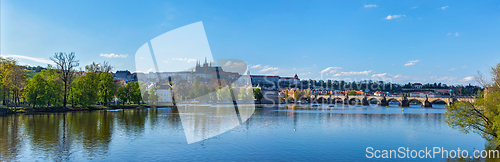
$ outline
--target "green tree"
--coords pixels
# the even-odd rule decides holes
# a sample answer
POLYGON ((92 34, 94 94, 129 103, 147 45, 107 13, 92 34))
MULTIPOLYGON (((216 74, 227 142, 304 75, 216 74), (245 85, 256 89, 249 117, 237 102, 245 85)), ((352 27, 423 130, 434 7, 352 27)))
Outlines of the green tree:
POLYGON ((447 107, 446 116, 446 123, 451 127, 465 133, 473 132, 479 134, 488 141, 500 146, 500 111, 499 107, 500 103, 500 63, 496 67, 492 68, 491 75, 492 73, 491 82, 485 79, 479 74, 477 81, 485 87, 483 93, 476 98, 475 102, 456 102, 447 107))
POLYGON ((105 72, 97 74, 99 75, 99 81, 98 85, 99 89, 99 95, 98 93, 99 99, 99 101, 105 105, 107 105, 107 103, 112 101, 115 94, 115 89, 116 91, 115 84, 113 81, 113 77, 108 73, 103 73, 105 72))
POLYGON ((117 98, 121 101, 123 105, 127 102, 129 101, 129 91, 127 86, 126 85, 124 86, 120 86, 117 91, 117 98))
POLYGON ((126 85, 129 86, 129 90, 130 96, 129 94, 130 98, 130 102, 131 101, 137 104, 140 104, 140 101, 142 101, 141 93, 140 89, 139 84, 138 82, 130 82, 126 85))
POLYGON ((62 97, 61 95, 62 87, 62 83, 58 76, 57 70, 55 69, 49 64, 47 69, 42 70, 40 74, 43 76, 46 82, 46 94, 47 98, 46 103, 48 108, 50 105, 59 106, 60 106, 61 102, 60 101, 62 97))
POLYGON ((260 88, 255 88, 254 91, 254 99, 255 99, 259 101, 263 98, 263 95, 260 88))
POLYGON ((152 85, 149 91, 150 97, 149 97, 151 104, 152 102, 155 106, 158 103, 159 99, 159 95, 157 94, 158 86, 156 85, 152 85))
POLYGON ((147 103, 149 103, 149 96, 150 96, 148 91, 145 91, 143 95, 143 96, 142 100, 147 103))
POLYGON ((301 96, 300 91, 301 90, 297 89, 295 90, 293 96, 294 94, 294 99, 296 102, 299 101, 301 96))
POLYGON ((28 102, 33 104, 33 108, 35 108, 35 106, 41 106, 45 104, 47 99, 48 99, 46 95, 46 82, 42 75, 39 73, 33 77, 33 79, 27 84, 26 88, 27 92, 25 93, 25 97, 28 102))
POLYGON ((8 85, 8 89, 12 92, 12 100, 14 103, 14 107, 17 108, 20 98, 21 95, 22 97, 21 90, 24 88, 26 80, 26 75, 25 71, 27 71, 21 67, 17 65, 17 61, 13 60, 15 61, 10 62, 13 64, 6 69, 7 71, 6 75, 4 79, 4 84, 8 85))
POLYGON ((98 100, 99 80, 96 73, 94 73, 90 72, 78 77, 73 83, 72 91, 74 99, 84 107, 87 107, 91 105, 96 103, 98 100))
POLYGON ((247 91, 248 93, 247 88, 248 87, 241 87, 239 91, 238 98, 243 99, 241 100, 246 100, 248 96, 247 91))
POLYGON ((219 89, 218 88, 217 94, 218 100, 223 101, 227 101, 232 100, 231 97, 230 91, 228 87, 223 87, 219 89))

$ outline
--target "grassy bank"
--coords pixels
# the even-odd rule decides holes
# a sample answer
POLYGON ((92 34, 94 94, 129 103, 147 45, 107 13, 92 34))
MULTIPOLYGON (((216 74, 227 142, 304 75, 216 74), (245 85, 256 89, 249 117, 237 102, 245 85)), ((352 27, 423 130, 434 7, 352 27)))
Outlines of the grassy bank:
POLYGON ((38 108, 34 108, 30 106, 19 106, 15 108, 14 107, 0 106, 0 115, 10 114, 17 113, 29 113, 27 114, 34 113, 56 112, 60 112, 81 111, 101 110, 110 109, 134 109, 149 108, 153 108, 156 106, 152 106, 144 104, 140 105, 134 104, 129 104, 131 105, 125 104, 127 105, 95 105, 84 108, 85 107, 77 106, 73 107, 68 105, 66 109, 62 107, 50 107, 38 108))

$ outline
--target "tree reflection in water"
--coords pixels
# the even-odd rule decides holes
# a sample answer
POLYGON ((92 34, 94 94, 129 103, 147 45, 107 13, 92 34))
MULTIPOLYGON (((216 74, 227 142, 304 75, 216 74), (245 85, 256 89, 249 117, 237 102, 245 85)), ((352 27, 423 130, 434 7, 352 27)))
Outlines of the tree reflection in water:
MULTIPOLYGON (((58 113, 27 115, 20 114, 0 117, 0 160, 13 161, 13 160, 28 161, 43 160, 58 161, 114 159, 118 157, 133 158, 126 151, 134 151, 143 155, 163 157, 167 155, 155 153, 149 154, 147 152, 175 152, 167 156, 173 159, 195 160, 197 156, 184 156, 178 152, 188 153, 192 155, 203 154, 202 150, 192 151, 199 144, 187 145, 183 127, 183 122, 179 113, 179 108, 143 109, 58 113)), ((281 146, 285 148, 306 147, 312 143, 316 147, 307 149, 320 149, 312 152, 308 158, 318 157, 314 152, 321 153, 323 143, 329 148, 334 146, 329 144, 343 144, 347 138, 352 147, 359 148, 370 146, 386 145, 390 146, 403 144, 410 147, 417 147, 426 146, 430 143, 437 143, 452 146, 457 142, 442 140, 448 138, 443 136, 455 135, 454 132, 441 132, 450 130, 444 122, 443 110, 433 109, 409 108, 402 114, 401 109, 376 107, 372 109, 364 107, 325 107, 321 108, 298 106, 284 106, 280 107, 259 107, 255 109, 254 115, 240 126, 219 137, 209 139, 203 142, 204 146, 211 145, 205 151, 212 149, 220 151, 228 150, 235 151, 232 147, 237 147, 243 155, 246 147, 253 148, 252 151, 261 150, 262 156, 273 154, 273 150, 265 150, 269 146, 281 146), (230 147, 226 145, 213 145, 217 143, 235 143, 230 147), (272 142, 277 140, 282 142, 278 144, 272 142), (246 146, 239 147, 242 143, 246 146)), ((234 114, 231 109, 211 107, 219 111, 212 111, 202 112, 208 116, 193 119, 191 126, 198 128, 192 134, 206 133, 210 128, 205 124, 217 124, 222 123, 234 114)), ((330 153, 333 158, 341 153, 354 153, 344 150, 338 150, 330 153)), ((208 160, 216 160, 216 156, 207 156, 208 160)), ((233 160, 225 151, 220 153, 233 160)), ((246 111, 242 106, 240 112, 246 111)), ((206 111, 201 108, 195 111, 206 111)), ((284 154, 277 149, 274 153, 278 152, 284 154)))

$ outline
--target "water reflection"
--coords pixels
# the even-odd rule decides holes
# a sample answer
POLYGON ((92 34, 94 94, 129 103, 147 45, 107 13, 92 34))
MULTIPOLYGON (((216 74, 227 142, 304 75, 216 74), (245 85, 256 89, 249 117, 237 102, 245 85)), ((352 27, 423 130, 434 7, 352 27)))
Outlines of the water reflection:
MULTIPOLYGON (((168 160, 201 160, 234 161, 244 159, 257 161, 266 160, 272 161, 289 160, 348 160, 370 160, 365 158, 365 148, 370 146, 382 149, 395 149, 401 146, 417 149, 424 147, 434 147, 437 143, 441 147, 474 149, 484 149, 484 141, 479 136, 472 134, 465 135, 451 129, 444 123, 444 109, 405 108, 404 112, 398 107, 359 106, 317 107, 285 105, 277 107, 258 107, 249 119, 240 124, 232 106, 224 107, 187 107, 80 112, 22 115, 15 115, 0 117, 0 160, 10 161, 15 160, 25 161, 46 160, 60 161, 83 160, 124 160, 143 159, 163 161, 168 160), (190 141, 188 133, 192 133, 191 140, 209 135, 213 137, 199 143, 187 145, 186 140, 190 141), (307 154, 301 154, 306 150, 307 154)), ((240 107, 240 111, 245 111, 244 107, 240 107)))

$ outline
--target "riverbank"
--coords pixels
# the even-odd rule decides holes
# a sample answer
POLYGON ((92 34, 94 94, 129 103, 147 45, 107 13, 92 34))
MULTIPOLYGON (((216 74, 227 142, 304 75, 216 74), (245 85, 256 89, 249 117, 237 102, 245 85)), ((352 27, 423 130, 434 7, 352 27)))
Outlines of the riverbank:
POLYGON ((38 108, 34 108, 29 106, 20 106, 16 108, 12 107, 0 106, 0 115, 5 115, 19 113, 31 114, 42 113, 64 112, 79 111, 86 111, 99 110, 126 109, 131 109, 152 108, 156 108, 156 106, 152 106, 143 104, 144 105, 131 104, 133 105, 105 105, 107 106, 101 105, 90 106, 86 108, 85 108, 78 106, 77 107, 67 106, 67 108, 59 107, 38 108))

